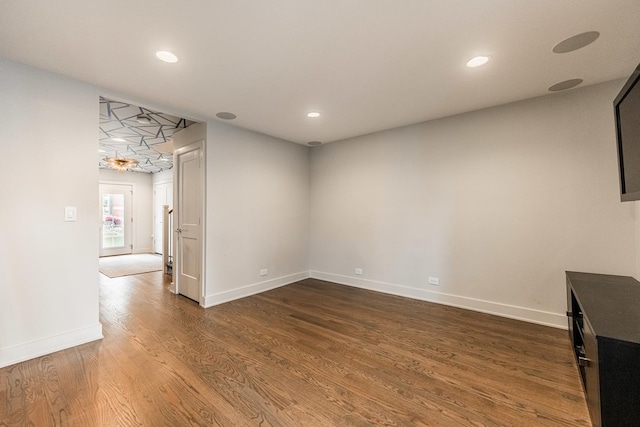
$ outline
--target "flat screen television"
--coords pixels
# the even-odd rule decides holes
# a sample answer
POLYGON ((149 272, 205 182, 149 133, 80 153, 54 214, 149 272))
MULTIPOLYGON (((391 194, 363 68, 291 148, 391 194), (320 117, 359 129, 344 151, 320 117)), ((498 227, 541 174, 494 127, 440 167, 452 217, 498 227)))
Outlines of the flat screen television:
POLYGON ((640 64, 635 70, 614 101, 618 155, 621 201, 629 201, 640 200, 640 64))

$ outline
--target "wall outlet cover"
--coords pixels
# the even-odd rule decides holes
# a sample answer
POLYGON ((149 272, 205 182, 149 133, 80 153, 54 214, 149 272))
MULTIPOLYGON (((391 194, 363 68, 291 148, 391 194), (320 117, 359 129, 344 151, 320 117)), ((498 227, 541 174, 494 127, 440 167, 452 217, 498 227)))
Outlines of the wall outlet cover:
POLYGON ((355 268, 355 274, 357 275, 361 275, 363 274, 363 270, 360 268, 355 268))
POLYGON ((264 276, 268 275, 268 269, 261 269, 260 272, 260 276, 264 276))
POLYGON ((434 285, 439 285, 439 278, 435 277, 429 277, 428 280, 429 284, 434 285))

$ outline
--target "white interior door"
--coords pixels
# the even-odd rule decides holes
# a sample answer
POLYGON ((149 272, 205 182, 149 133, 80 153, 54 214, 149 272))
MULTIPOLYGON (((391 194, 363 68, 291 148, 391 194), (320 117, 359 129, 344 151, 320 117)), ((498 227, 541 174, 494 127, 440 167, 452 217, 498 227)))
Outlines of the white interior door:
POLYGON ((133 249, 131 242, 132 230, 133 222, 131 212, 133 189, 132 185, 128 184, 103 184, 99 184, 100 200, 100 241, 99 256, 105 256, 131 254, 133 249))
POLYGON ((200 303, 202 296, 201 271, 202 259, 202 226, 203 204, 203 189, 204 177, 202 165, 203 142, 198 142, 179 149, 175 151, 176 182, 176 201, 177 207, 174 211, 174 226, 176 238, 174 262, 175 267, 177 292, 200 303))
POLYGON ((169 210, 173 209, 173 185, 170 181, 169 182, 161 183, 154 184, 154 251, 159 254, 162 254, 163 250, 163 206, 168 204, 169 210))

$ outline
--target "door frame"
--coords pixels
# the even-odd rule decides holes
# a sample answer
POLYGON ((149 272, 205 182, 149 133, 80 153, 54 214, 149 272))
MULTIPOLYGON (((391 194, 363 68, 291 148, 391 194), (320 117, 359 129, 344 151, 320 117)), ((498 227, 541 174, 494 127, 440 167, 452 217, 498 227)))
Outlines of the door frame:
MULTIPOLYGON (((200 281, 199 286, 200 290, 199 301, 199 305, 204 307, 206 260, 205 248, 206 222, 206 163, 205 161, 206 139, 201 139, 174 150, 173 157, 174 170, 173 177, 173 194, 174 202, 180 199, 179 190, 180 182, 178 155, 199 149, 199 162, 200 166, 199 170, 200 190, 200 196, 202 201, 201 210, 200 243, 200 249, 201 253, 198 261, 200 265, 200 281)), ((174 262, 174 279, 169 289, 172 293, 179 294, 179 267, 178 259, 180 254, 178 253, 179 247, 178 241, 179 237, 176 229, 180 223, 179 203, 174 203, 173 208, 173 237, 173 247, 172 254, 174 262)))
MULTIPOLYGON (((99 208, 100 215, 99 238, 99 257, 120 255, 127 254, 133 254, 134 252, 135 231, 134 210, 134 196, 135 186, 133 182, 104 181, 100 180, 98 188, 99 208), (117 186, 128 187, 130 192, 128 212, 129 214, 128 228, 129 238, 129 252, 121 254, 113 253, 103 253, 102 243, 103 223, 102 218, 103 212, 102 187, 103 185, 108 186, 117 186)), ((125 203, 125 212, 127 211, 127 207, 125 203)), ((126 222, 125 218, 122 219, 126 222)))
MULTIPOLYGON (((154 182, 152 186, 153 196, 152 200, 153 210, 153 220, 152 229, 154 237, 153 242, 153 249, 155 253, 160 253, 156 251, 157 246, 156 244, 158 237, 156 231, 156 225, 157 217, 156 219, 157 210, 157 193, 158 187, 165 185, 170 185, 171 193, 171 199, 170 203, 165 203, 170 206, 170 209, 173 209, 173 179, 165 179, 161 181, 154 182)), ((160 233, 160 239, 165 239, 161 231, 160 233)))

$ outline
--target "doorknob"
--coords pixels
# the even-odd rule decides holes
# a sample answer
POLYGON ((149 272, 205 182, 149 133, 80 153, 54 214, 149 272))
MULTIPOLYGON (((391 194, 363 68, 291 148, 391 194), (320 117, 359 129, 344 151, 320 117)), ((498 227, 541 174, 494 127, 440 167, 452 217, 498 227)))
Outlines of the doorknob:
POLYGON ((183 231, 179 228, 177 229, 176 230, 177 233, 181 233, 183 231))

